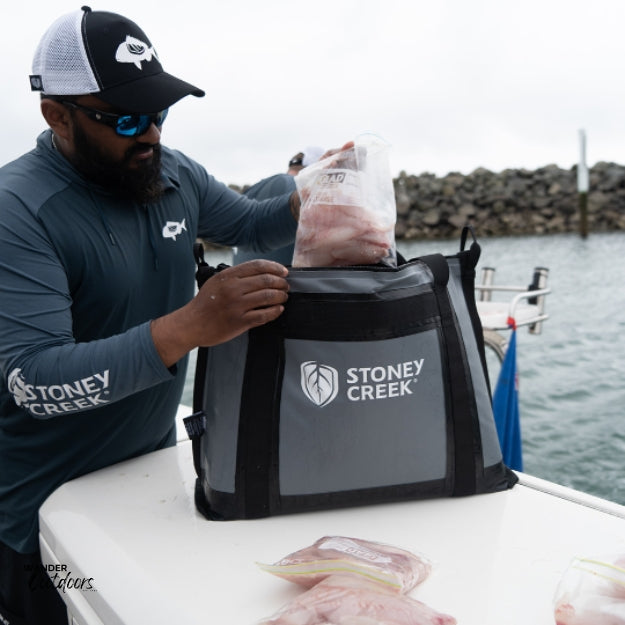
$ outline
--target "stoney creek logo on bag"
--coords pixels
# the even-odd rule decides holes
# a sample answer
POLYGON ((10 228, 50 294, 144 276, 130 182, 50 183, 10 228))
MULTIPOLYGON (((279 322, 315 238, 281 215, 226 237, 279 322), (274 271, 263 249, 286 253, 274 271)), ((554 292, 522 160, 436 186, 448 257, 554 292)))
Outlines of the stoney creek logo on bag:
MULTIPOLYGON (((518 478, 503 463, 494 421, 485 360, 482 330, 475 303, 474 279, 479 250, 476 240, 465 252, 466 232, 459 253, 453 256, 433 255, 403 263, 397 267, 374 266, 289 269, 289 299, 280 318, 217 346, 199 349, 194 392, 194 424, 203 426, 192 430, 194 461, 197 473, 196 506, 209 519, 238 519, 399 500, 488 493, 512 487, 518 478)), ((198 283, 203 269, 199 262, 198 283)))
POLYGON ((413 394, 415 385, 424 363, 424 358, 417 360, 412 360, 384 366, 360 367, 349 367, 341 378, 334 367, 313 361, 304 362, 301 366, 301 385, 305 395, 310 401, 318 406, 323 407, 335 399, 341 386, 340 379, 344 379, 345 398, 352 402, 389 399, 413 394))
POLYGON ((301 386, 305 396, 314 404, 321 407, 330 403, 336 396, 339 390, 338 377, 338 371, 332 367, 327 365, 323 365, 314 361, 308 361, 301 364, 301 386))

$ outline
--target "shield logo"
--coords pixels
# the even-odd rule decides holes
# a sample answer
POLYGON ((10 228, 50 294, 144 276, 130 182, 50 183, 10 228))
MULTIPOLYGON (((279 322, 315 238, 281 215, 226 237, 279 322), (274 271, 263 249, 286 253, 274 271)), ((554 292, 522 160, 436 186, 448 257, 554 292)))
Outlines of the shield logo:
POLYGON ((21 368, 15 368, 10 373, 8 377, 8 390, 14 397, 15 402, 18 406, 22 406, 28 409, 29 403, 29 395, 26 387, 26 383, 21 368))
POLYGON ((321 407, 327 405, 333 401, 338 392, 338 374, 337 370, 330 366, 321 364, 315 361, 308 361, 301 364, 301 386, 304 393, 309 400, 316 405, 321 407))

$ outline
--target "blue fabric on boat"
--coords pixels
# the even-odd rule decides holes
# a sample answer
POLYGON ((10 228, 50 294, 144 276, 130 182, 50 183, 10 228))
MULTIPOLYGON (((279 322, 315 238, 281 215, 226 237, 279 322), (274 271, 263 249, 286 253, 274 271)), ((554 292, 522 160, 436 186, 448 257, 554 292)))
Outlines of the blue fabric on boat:
POLYGON ((523 471, 522 448, 518 395, 518 389, 516 347, 516 329, 512 329, 512 333, 502 365, 493 398, 493 411, 504 462, 510 469, 523 471))

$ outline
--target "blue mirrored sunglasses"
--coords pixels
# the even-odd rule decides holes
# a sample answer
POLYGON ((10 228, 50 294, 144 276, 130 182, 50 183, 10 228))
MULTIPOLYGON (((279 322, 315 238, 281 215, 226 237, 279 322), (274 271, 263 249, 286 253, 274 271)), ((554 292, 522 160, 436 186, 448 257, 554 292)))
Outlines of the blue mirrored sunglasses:
POLYGON ((110 113, 87 107, 81 105, 71 101, 61 100, 62 104, 82 111, 86 116, 95 121, 106 125, 114 129, 117 134, 125 137, 138 136, 144 134, 153 123, 158 127, 162 126, 168 114, 168 109, 152 114, 129 114, 121 115, 110 113))

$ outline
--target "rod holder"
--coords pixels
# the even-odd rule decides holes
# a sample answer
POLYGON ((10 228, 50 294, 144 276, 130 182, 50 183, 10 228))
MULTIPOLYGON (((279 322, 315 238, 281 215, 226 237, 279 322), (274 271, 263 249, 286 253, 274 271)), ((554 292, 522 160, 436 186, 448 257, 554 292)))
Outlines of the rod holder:
MULTIPOLYGON (((492 286, 494 281, 495 268, 491 267, 483 267, 481 277, 481 286, 492 286)), ((492 291, 489 289, 480 289, 479 298, 480 301, 491 301, 492 297, 492 291)))
MULTIPOLYGON (((535 267, 533 277, 529 290, 538 290, 546 288, 548 279, 549 269, 545 267, 535 267)), ((545 295, 539 295, 534 298, 531 298, 527 301, 532 304, 537 305, 540 316, 544 313, 545 305, 545 295)), ((529 326, 529 333, 534 334, 540 334, 542 331, 542 321, 539 321, 529 326)))

